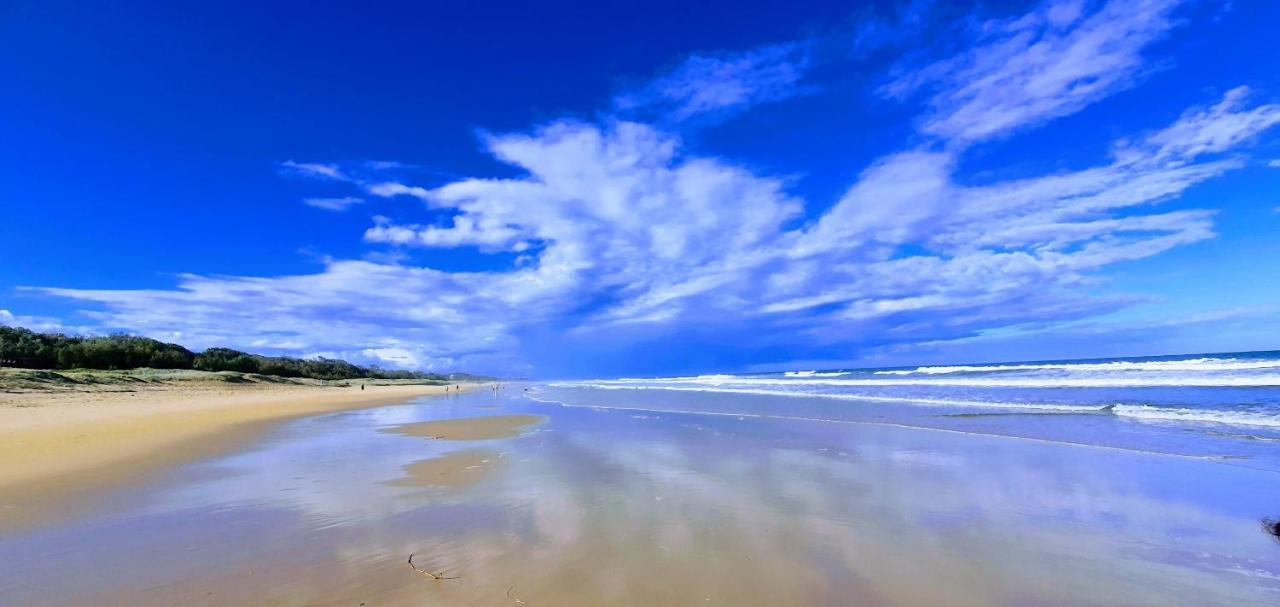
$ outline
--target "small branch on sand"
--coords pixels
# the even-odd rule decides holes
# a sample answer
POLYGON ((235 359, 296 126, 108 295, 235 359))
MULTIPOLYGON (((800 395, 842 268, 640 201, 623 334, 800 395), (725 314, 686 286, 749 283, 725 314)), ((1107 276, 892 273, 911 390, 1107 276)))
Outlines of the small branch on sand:
POLYGON ((412 560, 415 554, 410 554, 408 560, 408 566, 416 572, 431 578, 434 580, 446 580, 459 579, 459 576, 454 576, 450 577, 439 575, 418 567, 414 565, 412 560))
POLYGON ((528 604, 525 601, 513 596, 512 592, 516 586, 514 584, 507 589, 506 595, 509 599, 513 600, 515 604, 520 605, 524 605, 528 604))

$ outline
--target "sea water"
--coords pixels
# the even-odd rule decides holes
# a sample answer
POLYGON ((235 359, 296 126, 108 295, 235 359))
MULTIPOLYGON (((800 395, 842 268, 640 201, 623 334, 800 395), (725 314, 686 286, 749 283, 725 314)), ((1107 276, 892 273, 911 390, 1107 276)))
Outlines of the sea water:
POLYGON ((1217 460, 1280 472, 1280 351, 1201 355, 865 369, 797 370, 772 373, 702 375, 686 377, 628 378, 551 383, 538 397, 568 405, 739 416, 892 424, 1034 439, 1217 460))

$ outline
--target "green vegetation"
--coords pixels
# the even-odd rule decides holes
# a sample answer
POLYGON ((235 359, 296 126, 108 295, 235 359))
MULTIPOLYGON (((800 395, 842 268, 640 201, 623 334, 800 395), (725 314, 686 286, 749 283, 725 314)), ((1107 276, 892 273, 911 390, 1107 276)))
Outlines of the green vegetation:
POLYGON ((198 354, 178 345, 138 336, 116 335, 101 337, 81 337, 52 333, 38 333, 24 328, 0 326, 0 366, 34 369, 75 369, 126 370, 140 368, 171 369, 189 369, 218 372, 231 371, 283 377, 334 380, 362 378, 448 380, 450 376, 428 373, 386 370, 375 367, 363 367, 344 361, 324 358, 308 359, 262 356, 224 348, 211 348, 198 354))

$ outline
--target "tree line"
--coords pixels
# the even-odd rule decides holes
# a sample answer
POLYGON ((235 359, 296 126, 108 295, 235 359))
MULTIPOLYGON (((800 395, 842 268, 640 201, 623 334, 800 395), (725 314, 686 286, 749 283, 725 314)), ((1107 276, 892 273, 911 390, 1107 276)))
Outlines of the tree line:
POLYGON ((330 380, 363 378, 448 380, 448 376, 440 374, 390 370, 356 365, 342 360, 323 358, 270 357, 215 346, 197 354, 181 346, 144 337, 121 334, 93 337, 72 336, 56 333, 42 333, 19 327, 0 326, 0 366, 63 370, 71 369, 126 370, 139 368, 172 369, 189 369, 209 371, 233 371, 285 377, 330 380))

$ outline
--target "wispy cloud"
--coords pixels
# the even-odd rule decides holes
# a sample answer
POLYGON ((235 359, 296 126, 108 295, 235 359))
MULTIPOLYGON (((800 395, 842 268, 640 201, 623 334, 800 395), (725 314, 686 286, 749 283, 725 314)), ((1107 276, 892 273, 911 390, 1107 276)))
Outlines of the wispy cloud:
POLYGON ((518 243, 511 245, 522 236, 522 232, 507 225, 496 224, 482 225, 471 216, 460 216, 453 219, 452 225, 448 227, 408 225, 392 225, 384 218, 365 232, 364 239, 368 242, 443 248, 450 248, 471 245, 478 246, 482 251, 509 250, 521 251, 529 245, 518 243))
POLYGON ((428 196, 428 192, 426 188, 415 186, 408 186, 404 184, 395 182, 380 182, 364 185, 365 191, 371 195, 381 197, 389 198, 399 196, 410 196, 425 200, 428 196))
POLYGON ((985 332, 957 339, 894 344, 869 351, 857 361, 845 361, 844 366, 871 365, 896 365, 910 360, 912 364, 966 360, 998 360, 1151 355, 1173 352, 1193 352, 1203 348, 1202 335, 1207 332, 1217 335, 1223 351, 1245 351, 1271 348, 1275 344, 1266 338, 1280 329, 1280 309, 1273 305, 1220 308, 1142 319, 1129 319, 1088 317, 1074 322, 1031 325, 1013 330, 985 332))
POLYGON ((695 54, 640 88, 622 93, 614 99, 615 110, 625 115, 661 115, 676 121, 699 117, 724 117, 747 110, 752 106, 787 99, 803 92, 801 81, 809 65, 806 44, 788 43, 735 53, 695 54))
MULTIPOLYGON (((1273 104, 1261 105, 1248 110, 1240 111, 1251 92, 1248 86, 1240 86, 1227 91, 1220 102, 1207 109, 1192 108, 1187 111, 1180 120, 1170 127, 1144 137, 1139 144, 1145 149, 1133 155, 1133 161, 1154 163, 1183 159, 1209 153, 1222 152, 1238 145, 1280 122, 1280 105, 1273 104)), ((1127 146, 1123 144, 1115 152, 1123 161, 1129 154, 1127 146)))
POLYGON ((931 24, 931 14, 938 12, 938 3, 934 0, 912 0, 904 4, 889 5, 886 9, 888 15, 877 14, 874 9, 868 9, 870 14, 858 21, 853 34, 853 45, 855 53, 863 53, 887 47, 918 43, 919 36, 927 30, 931 24))
POLYGON ((303 200, 304 204, 312 207, 330 211, 340 212, 346 210, 352 206, 363 203, 363 199, 351 196, 346 197, 328 198, 308 198, 303 200))
POLYGON ((403 169, 409 169, 416 168, 412 165, 398 161, 376 160, 369 160, 364 163, 368 168, 379 171, 403 169))
POLYGON ((85 327, 70 327, 63 324, 60 320, 49 317, 24 315, 16 314, 6 309, 0 309, 0 326, 7 326, 22 327, 38 331, 49 332, 70 333, 74 334, 87 332, 85 327))
POLYGON ((290 160, 280 163, 281 171, 287 174, 294 174, 313 178, 347 182, 353 180, 335 164, 311 163, 301 163, 290 160))
POLYGON ((929 113, 924 116, 920 128, 925 133, 965 143, 1006 135, 1077 111, 1113 93, 1133 85, 1151 68, 1141 52, 1177 24, 1172 15, 1180 0, 1110 0, 1091 13, 1082 0, 1048 1, 1032 12, 1016 18, 985 22, 973 29, 970 49, 920 68, 906 70, 881 89, 889 97, 906 97, 923 91, 928 93, 929 113))
POLYGON ((344 352, 355 354, 352 358, 373 364, 381 360, 358 357, 361 350, 399 348, 413 352, 424 368, 444 369, 458 364, 474 367, 519 369, 511 323, 501 317, 510 309, 486 302, 490 290, 499 286, 487 283, 475 291, 465 277, 432 270, 358 261, 331 261, 321 273, 270 278, 181 276, 177 289, 110 290, 42 289, 47 294, 94 302, 104 309, 84 313, 106 328, 128 328, 154 336, 178 340, 193 348, 227 345, 258 349, 287 346, 289 353, 344 352))
MULTIPOLYGON (((427 189, 417 186, 410 186, 394 181, 389 181, 385 172, 419 168, 409 164, 392 161, 367 161, 342 165, 334 163, 301 163, 287 161, 280 164, 283 173, 316 179, 340 182, 355 191, 379 198, 390 198, 398 196, 408 196, 425 199, 427 189)), ((302 203, 312 207, 337 212, 344 211, 355 205, 362 204, 367 201, 359 196, 346 196, 305 198, 302 203)), ((442 175, 446 174, 432 171, 433 174, 442 175)))

